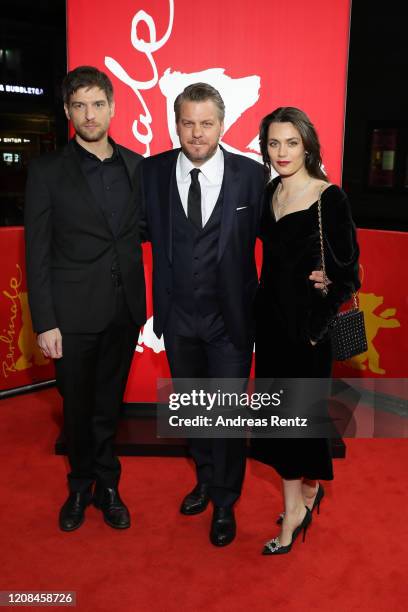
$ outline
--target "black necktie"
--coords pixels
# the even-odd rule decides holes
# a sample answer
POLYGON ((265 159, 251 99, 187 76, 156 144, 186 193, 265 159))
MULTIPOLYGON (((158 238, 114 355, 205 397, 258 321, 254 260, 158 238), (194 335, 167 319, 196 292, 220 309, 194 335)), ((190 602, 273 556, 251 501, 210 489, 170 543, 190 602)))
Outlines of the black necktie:
POLYGON ((198 177, 200 170, 197 168, 195 168, 190 171, 191 179, 191 183, 189 189, 188 195, 187 210, 188 217, 197 228, 202 229, 201 201, 201 190, 200 183, 198 177))

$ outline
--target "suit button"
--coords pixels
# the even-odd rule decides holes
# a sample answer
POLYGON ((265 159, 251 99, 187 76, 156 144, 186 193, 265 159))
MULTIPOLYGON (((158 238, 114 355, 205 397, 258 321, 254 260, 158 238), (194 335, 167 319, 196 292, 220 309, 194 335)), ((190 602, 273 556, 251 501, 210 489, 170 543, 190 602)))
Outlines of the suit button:
POLYGON ((171 291, 168 287, 166 290, 167 294, 170 294, 171 292, 171 291))

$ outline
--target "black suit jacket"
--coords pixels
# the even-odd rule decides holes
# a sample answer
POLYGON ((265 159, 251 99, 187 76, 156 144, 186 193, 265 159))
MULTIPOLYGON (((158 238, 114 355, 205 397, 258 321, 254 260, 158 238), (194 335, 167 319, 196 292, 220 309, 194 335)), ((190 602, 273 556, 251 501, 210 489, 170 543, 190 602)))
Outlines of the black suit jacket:
POLYGON ((34 330, 41 332, 58 327, 62 332, 79 333, 96 333, 103 330, 112 318, 115 305, 115 295, 111 275, 112 262, 116 251, 120 266, 125 296, 135 324, 142 325, 145 320, 145 287, 139 231, 140 213, 138 200, 135 196, 136 190, 136 168, 143 157, 123 147, 118 148, 132 182, 133 192, 122 218, 119 234, 114 236, 100 206, 95 200, 82 170, 72 140, 62 151, 48 154, 34 160, 30 164, 26 191, 25 211, 26 261, 29 298, 34 330))
MULTIPOLYGON (((264 171, 261 165, 243 156, 230 153, 224 150, 224 193, 221 225, 218 248, 217 269, 217 290, 226 327, 232 341, 238 346, 243 346, 251 340, 253 327, 252 322, 253 301, 258 285, 258 281, 254 250, 260 219, 264 184, 264 171)), ((180 148, 145 159, 141 165, 143 198, 148 237, 152 243, 153 255, 153 288, 154 330, 156 335, 160 337, 166 324, 172 299, 173 272, 172 267, 172 183, 175 179, 176 163, 180 148)))

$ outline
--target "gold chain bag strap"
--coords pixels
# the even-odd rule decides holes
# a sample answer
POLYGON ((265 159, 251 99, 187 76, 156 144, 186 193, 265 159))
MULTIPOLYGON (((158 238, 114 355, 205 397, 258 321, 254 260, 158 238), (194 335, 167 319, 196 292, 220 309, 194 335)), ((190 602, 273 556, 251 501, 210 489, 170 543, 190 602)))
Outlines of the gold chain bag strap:
MULTIPOLYGON (((354 356, 365 352, 368 348, 364 321, 364 314, 359 308, 357 296, 357 292, 353 292, 353 307, 349 310, 338 313, 329 324, 329 333, 332 347, 333 359, 340 361, 347 360, 354 356)), ((322 293, 326 296, 329 290, 329 285, 326 270, 321 204, 322 187, 319 193, 318 200, 318 212, 320 243, 321 257, 321 267, 323 274, 323 286, 322 293)))

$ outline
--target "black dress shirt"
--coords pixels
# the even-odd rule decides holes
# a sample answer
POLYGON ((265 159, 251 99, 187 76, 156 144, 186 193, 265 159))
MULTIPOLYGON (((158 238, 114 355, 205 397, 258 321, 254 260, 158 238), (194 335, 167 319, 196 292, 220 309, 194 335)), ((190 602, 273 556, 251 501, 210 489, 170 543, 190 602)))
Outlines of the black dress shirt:
POLYGON ((101 208, 114 235, 118 234, 122 217, 131 195, 131 184, 125 164, 115 143, 110 137, 109 141, 113 149, 113 153, 111 157, 107 158, 102 161, 96 156, 85 149, 74 139, 81 167, 96 201, 101 208))

